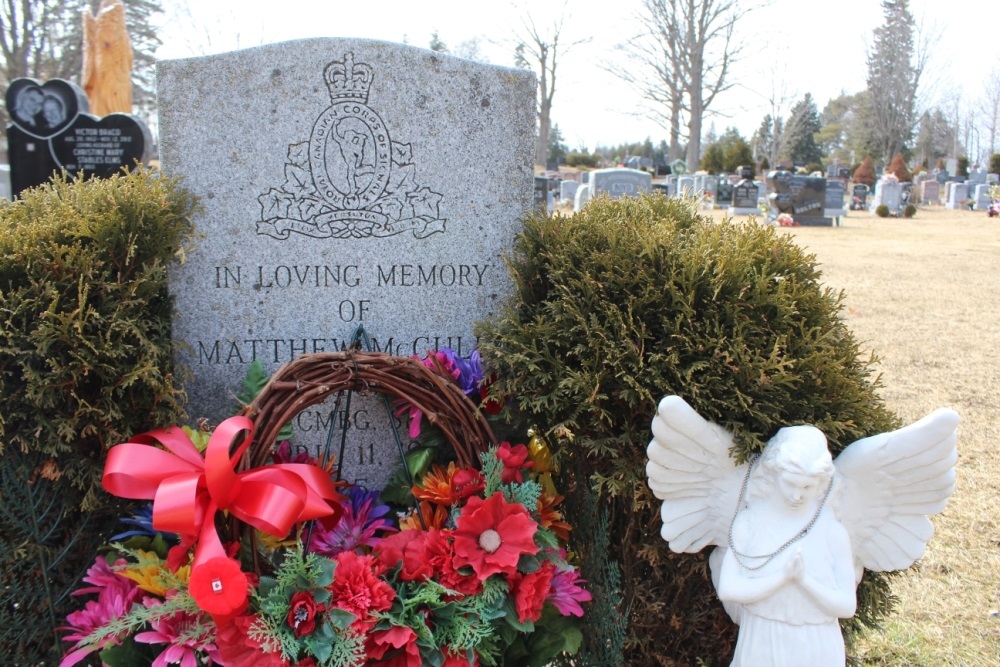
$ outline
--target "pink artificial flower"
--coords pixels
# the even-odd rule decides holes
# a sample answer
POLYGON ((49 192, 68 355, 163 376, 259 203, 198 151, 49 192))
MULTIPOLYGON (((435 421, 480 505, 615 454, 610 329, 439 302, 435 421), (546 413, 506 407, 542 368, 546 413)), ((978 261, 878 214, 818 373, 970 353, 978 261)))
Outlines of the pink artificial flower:
MULTIPOLYGON (((428 351, 427 356, 423 359, 413 356, 426 367, 440 374, 449 374, 452 378, 457 380, 462 372, 445 353, 438 351, 428 351)), ((409 427, 408 434, 411 439, 415 439, 419 437, 421 429, 421 423, 423 414, 420 409, 408 402, 402 402, 394 414, 398 416, 405 414, 409 414, 409 427)))
POLYGON ((567 565, 563 567, 557 567, 551 582, 551 589, 546 601, 552 603, 563 616, 573 616, 582 617, 584 613, 580 603, 591 601, 592 597, 591 593, 580 586, 584 581, 579 575, 578 571, 567 565))
MULTIPOLYGON (((200 618, 187 613, 182 612, 151 622, 151 631, 141 632, 135 635, 135 642, 150 644, 167 644, 167 646, 152 662, 151 667, 166 667, 177 664, 183 667, 198 667, 200 654, 207 655, 213 662, 221 662, 221 657, 214 642, 214 634, 211 630, 212 626, 200 618)), ((148 597, 143 600, 146 607, 162 606, 162 600, 148 597)))
POLYGON ((66 620, 70 624, 57 629, 61 631, 69 631, 63 636, 63 641, 77 641, 76 645, 60 660, 59 667, 70 667, 78 663, 91 653, 100 650, 109 644, 119 644, 120 638, 115 636, 108 637, 99 643, 85 646, 81 645, 83 639, 95 631, 124 616, 137 600, 141 592, 136 583, 115 573, 107 563, 103 556, 98 556, 94 564, 88 571, 84 581, 95 585, 73 593, 98 593, 98 599, 85 602, 84 609, 67 614, 66 620))

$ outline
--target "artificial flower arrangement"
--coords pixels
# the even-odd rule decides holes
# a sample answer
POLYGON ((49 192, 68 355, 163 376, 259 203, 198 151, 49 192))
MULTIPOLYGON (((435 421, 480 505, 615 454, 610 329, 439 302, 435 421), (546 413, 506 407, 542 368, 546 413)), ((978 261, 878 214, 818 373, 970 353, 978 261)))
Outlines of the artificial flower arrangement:
POLYGON ((782 213, 777 216, 776 221, 778 226, 787 227, 799 226, 799 223, 795 220, 793 216, 787 213, 782 213))
MULTIPOLYGON (((413 503, 405 512, 394 514, 375 491, 333 482, 332 469, 300 455, 292 459, 287 441, 272 452, 272 464, 240 473, 233 471, 250 438, 229 455, 233 438, 249 429, 245 419, 234 416, 210 433, 183 428, 156 430, 110 450, 105 470, 104 487, 118 495, 155 501, 124 521, 136 529, 113 537, 107 552, 99 555, 75 594, 93 596, 67 618, 64 640, 75 642, 59 666, 69 667, 97 655, 104 665, 259 665, 279 667, 546 665, 557 655, 576 653, 582 639, 578 621, 590 596, 565 551, 570 527, 563 519, 550 473, 552 460, 543 440, 533 435, 528 445, 503 443, 481 454, 482 468, 426 463, 410 491, 413 503), (270 566, 259 570, 251 563, 261 550, 220 539, 215 520, 227 514, 253 527, 270 566)), ((476 357, 464 360, 448 350, 429 354, 423 364, 455 379, 467 395, 479 399, 483 377, 476 357)), ((411 405, 397 406, 409 416, 410 436, 421 434, 421 413, 411 405)))

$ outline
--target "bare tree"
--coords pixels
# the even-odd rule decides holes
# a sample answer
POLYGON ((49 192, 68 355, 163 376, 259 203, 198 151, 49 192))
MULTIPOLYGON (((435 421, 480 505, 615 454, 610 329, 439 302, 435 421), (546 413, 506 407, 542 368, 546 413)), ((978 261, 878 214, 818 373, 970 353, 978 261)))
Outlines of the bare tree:
POLYGON ((997 141, 997 136, 1000 131, 1000 65, 994 67, 984 82, 982 94, 979 105, 980 116, 985 124, 988 135, 987 150, 988 154, 998 152, 997 141))
POLYGON ((660 117, 668 121, 664 126, 680 136, 680 123, 686 118, 688 140, 686 160, 689 165, 698 165, 703 121, 716 97, 732 86, 729 77, 732 65, 739 57, 742 47, 732 39, 737 22, 758 5, 748 0, 643 0, 640 20, 644 29, 639 39, 624 48, 632 53, 644 72, 647 85, 640 89, 646 100, 661 108, 660 117))
POLYGON ((538 132, 536 140, 535 163, 539 165, 545 165, 548 152, 549 138, 553 100, 556 90, 558 60, 576 46, 589 42, 588 38, 567 43, 559 41, 563 34, 564 22, 569 13, 565 5, 547 32, 539 30, 532 16, 528 13, 522 20, 522 29, 517 32, 514 58, 516 67, 535 69, 539 80, 539 91, 537 108, 538 132))

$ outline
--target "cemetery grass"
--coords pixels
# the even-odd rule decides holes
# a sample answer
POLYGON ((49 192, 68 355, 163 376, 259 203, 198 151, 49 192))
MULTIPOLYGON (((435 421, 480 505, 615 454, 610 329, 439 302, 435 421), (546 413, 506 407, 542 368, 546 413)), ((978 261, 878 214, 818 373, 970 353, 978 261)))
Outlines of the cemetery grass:
POLYGON ((934 518, 935 534, 919 564, 893 579, 893 592, 899 597, 894 614, 860 641, 856 651, 865 665, 996 667, 1000 662, 1000 387, 1000 222, 981 211, 955 211, 923 206, 913 219, 882 219, 857 213, 843 219, 840 228, 782 228, 816 258, 826 285, 845 294, 843 317, 867 353, 875 353, 882 386, 880 394, 906 424, 941 406, 953 407, 960 415, 956 489, 945 511, 934 518))

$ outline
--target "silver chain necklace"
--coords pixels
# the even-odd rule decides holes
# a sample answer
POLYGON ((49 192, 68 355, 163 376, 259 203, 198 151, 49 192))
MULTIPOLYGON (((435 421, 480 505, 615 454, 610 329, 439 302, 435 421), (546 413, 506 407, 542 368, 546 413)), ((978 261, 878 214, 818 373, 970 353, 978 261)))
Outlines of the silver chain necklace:
POLYGON ((810 521, 797 533, 775 550, 768 554, 758 555, 745 554, 736 549, 733 534, 735 522, 744 500, 752 470, 759 456, 758 454, 749 463, 741 487, 738 503, 729 527, 728 536, 728 546, 739 564, 744 568, 751 571, 759 570, 768 564, 778 555, 791 545, 803 538, 815 524, 832 490, 833 482, 832 477, 824 495, 810 521), (751 566, 744 562, 743 558, 753 560, 764 560, 760 564, 751 566))

